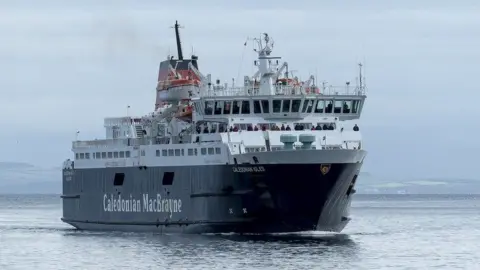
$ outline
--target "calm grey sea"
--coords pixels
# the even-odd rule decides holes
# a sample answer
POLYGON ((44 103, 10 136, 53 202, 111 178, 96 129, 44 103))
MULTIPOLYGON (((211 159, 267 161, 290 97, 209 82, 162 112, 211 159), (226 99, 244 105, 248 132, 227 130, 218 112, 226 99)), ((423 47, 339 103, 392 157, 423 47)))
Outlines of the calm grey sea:
POLYGON ((61 214, 61 203, 58 195, 0 195, 0 270, 17 269, 192 269, 424 269, 480 269, 480 196, 428 195, 424 196, 402 195, 379 196, 375 195, 357 195, 353 205, 353 220, 342 234, 307 233, 275 236, 203 235, 166 235, 123 233, 97 233, 77 231, 59 221, 61 214))

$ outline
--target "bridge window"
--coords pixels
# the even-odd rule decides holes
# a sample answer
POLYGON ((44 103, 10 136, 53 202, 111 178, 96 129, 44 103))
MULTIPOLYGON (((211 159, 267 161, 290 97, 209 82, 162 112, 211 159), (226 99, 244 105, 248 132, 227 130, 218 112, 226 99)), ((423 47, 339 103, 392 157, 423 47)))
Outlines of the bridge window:
POLYGON ((175 156, 180 156, 180 149, 175 149, 175 156))
POLYGON ((290 100, 283 100, 282 112, 287 113, 290 111, 290 100))
POLYGON ((234 101, 233 103, 232 114, 239 114, 240 112, 241 101, 234 101))
POLYGON ((250 101, 246 100, 248 101, 242 101, 242 106, 241 108, 242 112, 240 113, 245 114, 250 114, 250 101))
POLYGON ((206 101, 205 104, 205 115, 212 115, 213 113, 213 101, 206 101))
POLYGON ((263 113, 269 113, 269 100, 262 100, 262 105, 263 113))
POLYGON ((231 109, 231 105, 232 105, 230 101, 225 101, 224 103, 223 110, 223 114, 230 114, 231 109))
POLYGON ((130 151, 126 151, 125 153, 125 157, 128 158, 130 158, 130 151))
POLYGON ((85 159, 90 159, 90 153, 85 153, 85 159))
POLYGON ((172 149, 168 149, 168 155, 170 156, 174 156, 174 150, 172 149))
MULTIPOLYGON (((114 153, 114 158, 118 158, 118 153, 116 150, 114 153)), ((159 151, 158 149, 157 151, 159 151)))
POLYGON ((310 113, 313 106, 313 104, 314 100, 311 100, 305 99, 303 104, 302 113, 310 113))
POLYGON ((80 159, 84 159, 85 158, 85 154, 84 153, 80 153, 79 156, 80 159))
POLYGON ((160 155, 160 150, 156 150, 156 156, 159 157, 160 155))
POLYGON ((324 112, 325 102, 324 100, 318 100, 316 104, 316 106, 314 112, 317 113, 322 113, 324 112))
POLYGON ((297 99, 298 100, 293 100, 292 103, 292 107, 291 112, 294 113, 298 113, 300 108, 301 100, 297 99))
POLYGON ((341 113, 342 109, 343 101, 340 100, 336 100, 335 103, 334 109, 334 113, 341 113))
POLYGON ((222 114, 225 107, 225 101, 215 101, 215 109, 214 113, 215 115, 219 115, 222 114))
POLYGON ((206 155, 206 148, 201 148, 201 155, 206 155))
POLYGON ((162 152, 162 156, 168 156, 168 151, 165 149, 163 149, 162 152))
POLYGON ((187 154, 188 152, 188 156, 193 156, 193 149, 188 149, 187 154))
POLYGON ((252 101, 254 102, 254 114, 260 114, 262 113, 261 110, 260 102, 261 101, 257 100, 252 101))
POLYGON ((195 111, 200 112, 201 112, 199 103, 197 102, 195 102, 194 105, 195 111))
POLYGON ((101 155, 100 152, 96 152, 95 155, 96 159, 101 159, 101 155))
POLYGON ((113 153, 112 152, 108 152, 108 154, 107 152, 108 158, 113 158, 113 153))
POLYGON ((222 101, 216 101, 215 104, 214 114, 216 115, 220 115, 222 114, 224 102, 222 101))
POLYGON ((353 103, 352 109, 352 113, 358 113, 359 106, 360 102, 360 100, 354 100, 353 103))
POLYGON ((119 154, 120 158, 124 158, 125 156, 125 152, 124 151, 120 151, 119 154))
POLYGON ((219 154, 217 155, 221 154, 221 148, 217 147, 215 149, 215 154, 219 154))
POLYGON ((194 152, 195 156, 199 155, 198 154, 198 149, 196 148, 195 147, 194 152))
POLYGON ((347 114, 351 113, 352 101, 343 101, 343 108, 342 112, 346 114, 347 114))
POLYGON ((210 155, 214 155, 214 148, 208 148, 208 154, 210 155))
POLYGON ((107 156, 106 152, 102 152, 102 159, 106 159, 107 157, 107 156))
POLYGON ((280 113, 282 100, 273 100, 272 103, 272 108, 273 106, 272 111, 274 113, 280 113))
POLYGON ((325 113, 332 113, 333 111, 333 101, 331 100, 325 101, 326 103, 325 109, 325 113))

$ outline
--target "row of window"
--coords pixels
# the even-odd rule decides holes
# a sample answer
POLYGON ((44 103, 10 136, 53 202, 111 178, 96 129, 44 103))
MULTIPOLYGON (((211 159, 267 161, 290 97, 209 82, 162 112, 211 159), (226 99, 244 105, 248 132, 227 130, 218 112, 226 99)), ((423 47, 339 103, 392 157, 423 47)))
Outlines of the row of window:
MULTIPOLYGON (((156 150, 156 156, 185 156, 185 152, 184 149, 165 149, 161 150, 156 150)), ((221 148, 219 147, 211 147, 207 148, 200 148, 200 151, 201 155, 220 155, 221 153, 221 148)), ((187 155, 190 156, 197 156, 198 154, 198 149, 196 148, 191 148, 187 149, 187 155)))
MULTIPOLYGON (((113 152, 100 152, 92 153, 92 158, 95 159, 126 158, 130 158, 130 151, 115 151, 113 152)), ((184 149, 165 149, 161 150, 156 150, 156 156, 185 156, 185 153, 184 149)), ((221 155, 221 147, 210 147, 208 148, 200 148, 200 155, 221 155)), ((244 151, 248 153, 253 152, 262 152, 266 151, 266 147, 246 147, 244 151)), ((75 155, 77 160, 80 159, 90 159, 90 153, 76 153, 75 155)), ((198 156, 198 148, 190 148, 186 150, 188 156, 198 156)), ((279 146, 272 146, 271 149, 273 151, 279 151, 283 150, 283 147, 279 146)), ((296 149, 300 149, 302 146, 295 146, 296 149)), ((316 147, 312 145, 312 149, 315 149, 316 147)), ((142 156, 145 155, 143 151, 142 156)))
MULTIPOLYGON (((360 100, 336 100, 314 99, 307 99, 303 100, 299 99, 279 99, 277 100, 255 100, 221 101, 205 101, 204 108, 205 115, 246 114, 251 114, 251 102, 253 102, 253 114, 270 113, 313 113, 334 113, 355 114, 359 112, 360 100)), ((200 112, 200 103, 195 103, 196 110, 200 112)))
POLYGON ((116 151, 112 152, 99 152, 91 153, 76 153, 75 156, 76 159, 91 159, 89 158, 96 159, 102 159, 121 158, 128 158, 131 156, 130 151, 116 151))
MULTIPOLYGON (((131 156, 130 151, 115 151, 113 152, 98 152, 90 154, 91 153, 76 153, 75 156, 76 159, 90 159, 91 155, 93 159, 129 158, 131 156)), ((185 149, 164 149, 162 150, 156 150, 156 156, 185 156, 185 149)), ((200 148, 200 155, 221 155, 221 147, 210 147, 208 148, 200 148)), ((198 156, 198 148, 190 148, 186 150, 188 156, 198 156)), ((145 150, 141 150, 141 156, 145 156, 145 150)))
MULTIPOLYGON (((233 127, 230 128, 230 132, 242 130, 243 131, 250 131, 254 130, 254 131, 266 129, 264 130, 293 130, 308 130, 336 130, 336 123, 317 123, 314 127, 314 124, 308 123, 293 123, 293 128, 288 125, 281 124, 280 126, 274 123, 260 123, 256 125, 248 123, 246 124, 233 124, 233 127)), ((219 132, 224 132, 221 128, 219 132)), ((205 128, 203 133, 207 133, 205 130, 205 128)))
MULTIPOLYGON (((265 152, 266 150, 266 148, 264 147, 246 147, 245 150, 246 153, 261 152, 265 152)), ((284 150, 284 148, 280 146, 272 146, 271 149, 271 151, 280 151, 284 150)), ((302 146, 298 145, 300 146, 294 146, 295 149, 302 149, 302 146)), ((312 149, 316 149, 316 146, 312 145, 311 148, 312 149)))

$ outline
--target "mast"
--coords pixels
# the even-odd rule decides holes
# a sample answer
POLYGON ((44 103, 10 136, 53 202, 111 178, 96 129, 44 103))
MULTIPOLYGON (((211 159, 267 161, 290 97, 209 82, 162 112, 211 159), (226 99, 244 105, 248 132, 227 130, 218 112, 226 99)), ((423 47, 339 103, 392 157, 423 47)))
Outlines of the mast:
POLYGON ((360 89, 364 88, 363 87, 362 78, 362 65, 363 67, 362 63, 360 63, 358 64, 359 68, 359 77, 360 89))
POLYGON ((181 44, 179 32, 180 24, 179 26, 178 21, 176 21, 175 25, 174 25, 176 37, 177 48, 178 54, 178 60, 183 60, 183 57, 181 44))
MULTIPOLYGON (((274 69, 278 64, 278 60, 276 62, 274 65, 271 60, 278 59, 281 59, 278 57, 270 56, 273 48, 273 41, 267 33, 263 33, 263 38, 255 39, 258 44, 258 50, 254 50, 258 53, 258 60, 254 62, 258 67, 258 75, 260 79, 260 87, 260 92, 264 95, 274 95, 275 91, 273 78, 276 76, 276 72, 274 69)), ((289 65, 286 62, 285 65, 289 65)), ((287 70, 288 73, 288 67, 287 70)))

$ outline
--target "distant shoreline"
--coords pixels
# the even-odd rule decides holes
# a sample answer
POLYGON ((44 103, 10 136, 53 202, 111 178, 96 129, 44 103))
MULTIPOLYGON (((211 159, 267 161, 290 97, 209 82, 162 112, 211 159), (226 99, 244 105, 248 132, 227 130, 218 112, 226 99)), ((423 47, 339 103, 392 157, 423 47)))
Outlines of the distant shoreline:
MULTIPOLYGON (((396 197, 421 196, 466 196, 470 195, 475 196, 480 196, 480 193, 412 193, 406 194, 386 193, 356 193, 352 198, 361 197, 384 196, 392 197, 396 197)), ((20 195, 31 196, 57 196, 60 198, 61 194, 59 193, 17 193, 13 192, 7 193, 0 192, 0 196, 16 196, 20 195)))

